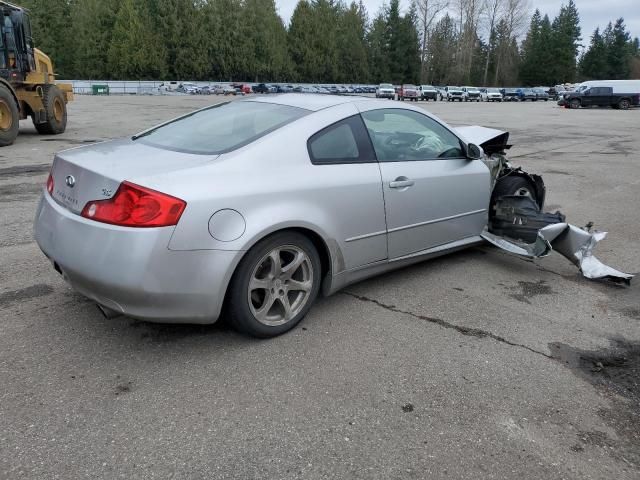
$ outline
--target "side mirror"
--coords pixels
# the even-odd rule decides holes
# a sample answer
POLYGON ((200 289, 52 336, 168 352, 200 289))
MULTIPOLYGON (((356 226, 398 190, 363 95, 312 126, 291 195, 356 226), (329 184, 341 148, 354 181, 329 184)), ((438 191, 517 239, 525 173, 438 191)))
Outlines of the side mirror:
POLYGON ((583 93, 583 95, 588 95, 590 94, 590 90, 585 90, 583 93))
POLYGON ((469 144, 468 144, 466 149, 467 151, 467 158, 473 160, 480 159, 482 156, 482 152, 481 148, 477 145, 471 143, 469 144))

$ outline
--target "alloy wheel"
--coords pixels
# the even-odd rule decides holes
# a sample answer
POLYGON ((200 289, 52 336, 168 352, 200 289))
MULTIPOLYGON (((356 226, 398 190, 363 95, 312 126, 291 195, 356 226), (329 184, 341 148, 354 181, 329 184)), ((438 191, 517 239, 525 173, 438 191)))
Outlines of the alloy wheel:
POLYGON ((251 312, 257 321, 268 326, 277 326, 289 322, 301 312, 309 300, 313 287, 313 266, 308 254, 302 249, 293 245, 288 245, 275 248, 261 259, 254 269, 250 278, 247 292, 249 305, 251 312))

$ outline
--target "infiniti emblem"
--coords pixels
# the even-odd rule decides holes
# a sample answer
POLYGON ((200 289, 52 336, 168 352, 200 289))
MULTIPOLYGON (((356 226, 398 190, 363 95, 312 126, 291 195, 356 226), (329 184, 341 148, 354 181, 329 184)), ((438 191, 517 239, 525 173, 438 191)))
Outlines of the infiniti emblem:
POLYGON ((65 182, 68 187, 73 188, 75 184, 75 178, 71 175, 67 175, 69 176, 66 176, 65 182))

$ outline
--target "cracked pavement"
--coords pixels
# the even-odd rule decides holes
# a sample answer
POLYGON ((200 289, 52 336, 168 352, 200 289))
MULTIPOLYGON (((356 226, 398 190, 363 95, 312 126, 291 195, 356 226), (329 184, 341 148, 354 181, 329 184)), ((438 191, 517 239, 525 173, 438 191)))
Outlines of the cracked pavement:
MULTIPOLYGON (((15 145, 0 150, 0 426, 0 479, 160 478, 199 479, 291 478, 400 479, 509 479, 513 478, 636 479, 640 474, 640 393, 638 386, 640 295, 637 279, 627 288, 583 279, 573 265, 557 254, 533 261, 509 256, 489 245, 468 249, 362 282, 318 302, 304 321, 289 334, 267 341, 242 337, 221 324, 210 326, 153 325, 125 318, 105 320, 91 303, 69 289, 39 251, 32 238, 33 214, 55 150, 125 135, 221 99, 214 97, 80 97, 70 106, 68 132, 58 137, 39 137, 26 121, 15 145)), ((422 105, 454 125, 475 124, 512 131, 510 157, 528 171, 542 174, 547 185, 547 209, 559 209, 577 226, 593 221, 596 228, 611 232, 594 253, 606 264, 633 273, 640 272, 639 149, 640 110, 564 110, 550 103, 504 104, 430 102, 422 105)))

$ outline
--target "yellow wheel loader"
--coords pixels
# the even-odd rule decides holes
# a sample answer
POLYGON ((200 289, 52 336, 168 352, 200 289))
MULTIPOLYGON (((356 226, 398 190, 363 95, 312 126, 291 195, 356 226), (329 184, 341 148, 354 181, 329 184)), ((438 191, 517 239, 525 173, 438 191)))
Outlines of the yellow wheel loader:
POLYGON ((19 120, 31 117, 37 131, 41 134, 59 134, 65 132, 67 120, 67 103, 73 99, 73 89, 71 84, 56 83, 52 62, 49 57, 33 46, 31 27, 28 13, 25 9, 7 2, 0 1, 0 89, 0 146, 12 145, 18 134, 19 120))

